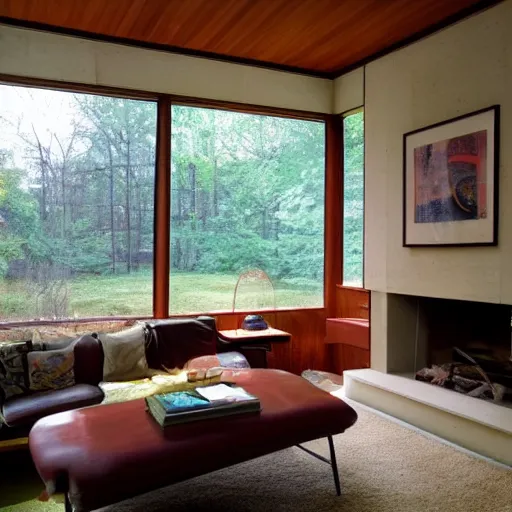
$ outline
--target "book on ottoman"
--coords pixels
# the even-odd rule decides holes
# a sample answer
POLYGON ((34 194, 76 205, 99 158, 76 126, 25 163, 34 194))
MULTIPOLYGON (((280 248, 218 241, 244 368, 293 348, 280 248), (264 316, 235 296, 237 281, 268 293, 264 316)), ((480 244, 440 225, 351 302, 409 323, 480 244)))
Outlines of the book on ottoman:
POLYGON ((182 423, 230 415, 261 411, 261 404, 257 397, 246 392, 242 387, 229 384, 223 383, 212 386, 200 387, 193 390, 172 392, 154 395, 146 397, 147 410, 162 427, 182 423))

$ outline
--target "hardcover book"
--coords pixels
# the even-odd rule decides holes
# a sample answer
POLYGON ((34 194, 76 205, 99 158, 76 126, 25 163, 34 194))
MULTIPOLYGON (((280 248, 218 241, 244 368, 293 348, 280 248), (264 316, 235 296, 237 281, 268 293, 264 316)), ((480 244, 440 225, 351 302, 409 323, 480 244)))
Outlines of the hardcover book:
POLYGON ((215 385, 197 388, 193 390, 164 393, 146 397, 147 410, 162 427, 210 418, 261 411, 261 404, 257 397, 248 393, 241 387, 230 384, 223 383, 215 385))

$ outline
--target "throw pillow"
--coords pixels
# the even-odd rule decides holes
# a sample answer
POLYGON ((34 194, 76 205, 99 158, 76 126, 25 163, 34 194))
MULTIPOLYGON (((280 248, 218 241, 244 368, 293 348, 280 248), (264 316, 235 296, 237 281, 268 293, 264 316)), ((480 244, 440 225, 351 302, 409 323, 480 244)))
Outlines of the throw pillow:
POLYGON ((145 337, 143 325, 136 325, 128 329, 115 333, 99 333, 98 337, 102 344, 104 354, 103 377, 103 381, 118 381, 133 380, 143 378, 148 374, 148 366, 145 353, 145 337))
POLYGON ((32 341, 33 347, 37 347, 41 346, 45 343, 57 340, 62 340, 66 339, 70 340, 75 339, 77 335, 74 329, 60 326, 46 326, 43 328, 38 328, 33 330, 32 335, 32 341))
POLYGON ((61 389, 69 387, 74 385, 74 342, 67 347, 59 350, 32 351, 28 353, 27 358, 28 367, 29 385, 30 390, 37 391, 61 389))
POLYGON ((38 351, 59 349, 64 348, 73 340, 78 337, 70 331, 63 330, 65 331, 54 330, 48 331, 39 329, 35 329, 32 333, 32 350, 38 351))
POLYGON ((30 342, 26 341, 20 341, 22 342, 0 343, 0 402, 13 396, 24 393, 28 391, 26 369, 26 356, 30 349, 30 342))

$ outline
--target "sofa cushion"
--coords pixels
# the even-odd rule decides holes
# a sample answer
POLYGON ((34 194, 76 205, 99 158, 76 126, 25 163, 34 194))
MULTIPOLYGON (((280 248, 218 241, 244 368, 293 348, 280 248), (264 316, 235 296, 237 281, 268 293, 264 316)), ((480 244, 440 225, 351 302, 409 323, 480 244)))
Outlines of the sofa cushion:
POLYGON ((27 392, 28 386, 26 367, 26 357, 31 345, 30 341, 21 341, 19 342, 14 342, 0 343, 0 404, 11 397, 17 395, 22 394, 27 392))
POLYGON ((75 382, 74 375, 74 343, 70 343, 67 347, 55 350, 36 351, 28 352, 27 357, 29 387, 31 391, 42 391, 52 389, 61 389, 72 386, 75 382))
POLYGON ((103 348, 104 357, 103 368, 103 381, 114 381, 133 380, 143 378, 148 374, 148 366, 145 353, 145 336, 144 327, 141 323, 128 329, 114 333, 101 333, 97 335, 100 340, 103 348))
POLYGON ((11 427, 36 423, 35 422, 39 419, 48 415, 55 413, 96 404, 100 403, 103 399, 104 395, 99 387, 86 384, 79 384, 65 389, 48 391, 12 398, 3 405, 2 413, 6 424, 11 427))

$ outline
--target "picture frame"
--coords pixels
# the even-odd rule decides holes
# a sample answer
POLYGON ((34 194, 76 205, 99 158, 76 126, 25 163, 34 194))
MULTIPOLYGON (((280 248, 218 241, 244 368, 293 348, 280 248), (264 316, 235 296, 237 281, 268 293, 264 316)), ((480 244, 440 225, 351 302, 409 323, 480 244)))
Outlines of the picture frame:
POLYGON ((403 247, 454 246, 495 246, 498 242, 499 186, 499 150, 500 106, 495 105, 405 133, 403 137, 403 247))

